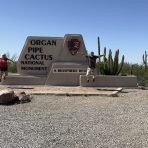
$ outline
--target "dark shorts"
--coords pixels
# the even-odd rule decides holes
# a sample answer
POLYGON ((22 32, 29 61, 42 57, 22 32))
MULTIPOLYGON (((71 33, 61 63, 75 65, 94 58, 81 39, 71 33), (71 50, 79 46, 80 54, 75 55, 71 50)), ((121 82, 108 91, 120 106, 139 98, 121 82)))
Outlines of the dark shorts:
POLYGON ((0 71, 5 72, 9 69, 6 67, 0 67, 0 71))

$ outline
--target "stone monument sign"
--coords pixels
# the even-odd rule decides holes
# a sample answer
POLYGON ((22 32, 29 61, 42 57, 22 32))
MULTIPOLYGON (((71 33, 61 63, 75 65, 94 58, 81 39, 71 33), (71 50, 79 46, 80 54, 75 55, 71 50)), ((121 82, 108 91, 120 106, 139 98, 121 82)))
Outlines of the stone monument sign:
MULTIPOLYGON (((75 34, 76 35, 71 34, 67 34, 63 37, 39 37, 29 36, 26 40, 25 44, 23 48, 19 58, 17 67, 18 71, 18 73, 22 74, 41 75, 47 75, 50 71, 53 63, 68 63, 73 63, 86 64, 86 58, 77 53, 77 51, 80 51, 86 54, 86 50, 82 36, 83 35, 75 34)), ((65 72, 76 72, 76 69, 72 69, 72 67, 65 69, 66 67, 63 69, 54 69, 54 73, 60 72, 58 73, 65 72)))
MULTIPOLYGON (((78 34, 67 34, 63 37, 43 37, 31 36, 27 37, 26 41, 19 58, 18 60, 17 67, 18 73, 22 75, 30 76, 34 76, 29 80, 30 82, 28 83, 36 84, 57 85, 79 85, 79 76, 86 73, 87 66, 87 62, 86 57, 81 55, 82 54, 77 54, 78 51, 87 54, 87 53, 83 39, 82 35, 78 34), (41 78, 37 80, 39 82, 38 83, 34 80, 37 76, 41 78)), ((26 82, 20 81, 28 84, 26 79, 26 82)))

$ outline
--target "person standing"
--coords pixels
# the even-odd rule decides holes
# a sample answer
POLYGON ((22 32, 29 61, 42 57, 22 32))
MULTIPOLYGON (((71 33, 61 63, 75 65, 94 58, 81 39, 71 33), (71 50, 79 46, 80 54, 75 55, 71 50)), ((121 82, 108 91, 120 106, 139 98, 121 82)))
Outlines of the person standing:
MULTIPOLYGON (((87 82, 89 82, 89 79, 92 74, 92 79, 94 83, 95 81, 95 76, 96 62, 97 58, 104 56, 105 55, 99 55, 101 56, 94 55, 94 52, 91 52, 90 55, 86 55, 81 53, 83 55, 86 57, 88 64, 88 66, 86 74, 87 78, 87 82)), ((79 53, 81 52, 77 52, 79 53)))
POLYGON ((99 55, 101 56, 94 55, 94 52, 91 52, 90 55, 86 55, 86 56, 88 62, 88 66, 86 74, 87 78, 87 82, 89 82, 89 79, 92 74, 92 78, 93 82, 95 82, 95 78, 96 68, 96 62, 97 58, 104 56, 105 55, 99 55))
POLYGON ((1 58, 0 59, 0 82, 2 78, 5 80, 5 78, 8 74, 7 75, 8 69, 8 61, 15 62, 11 60, 12 59, 7 58, 6 54, 3 54, 1 58))

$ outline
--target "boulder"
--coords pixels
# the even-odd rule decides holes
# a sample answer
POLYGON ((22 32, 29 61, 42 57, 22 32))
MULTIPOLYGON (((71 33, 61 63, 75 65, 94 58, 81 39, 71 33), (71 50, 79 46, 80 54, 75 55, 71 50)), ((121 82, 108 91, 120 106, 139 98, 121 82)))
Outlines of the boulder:
POLYGON ((15 96, 14 91, 10 90, 1 90, 0 93, 0 104, 8 104, 12 103, 15 99, 15 96))
POLYGON ((30 95, 25 93, 26 92, 20 92, 18 95, 18 96, 20 103, 26 103, 31 101, 31 96, 30 95))

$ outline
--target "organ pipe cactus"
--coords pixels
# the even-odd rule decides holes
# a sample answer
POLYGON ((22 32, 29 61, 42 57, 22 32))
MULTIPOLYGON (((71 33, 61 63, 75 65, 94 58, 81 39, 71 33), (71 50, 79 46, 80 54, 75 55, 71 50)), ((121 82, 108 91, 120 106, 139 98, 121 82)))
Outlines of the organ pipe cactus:
POLYGON ((108 56, 108 69, 109 67, 108 71, 109 73, 113 73, 113 68, 114 64, 112 56, 112 52, 110 48, 108 56))
POLYGON ((121 72, 124 62, 124 56, 123 54, 121 62, 119 65, 119 50, 120 49, 116 50, 114 58, 114 61, 112 57, 112 53, 111 49, 109 50, 108 59, 106 57, 106 48, 104 48, 104 53, 103 66, 104 64, 103 68, 104 68, 103 70, 105 75, 117 75, 121 72))
POLYGON ((104 66, 103 65, 104 69, 104 73, 107 73, 108 69, 108 63, 107 65, 108 61, 107 63, 106 52, 106 47, 104 47, 104 56, 103 60, 104 66))
POLYGON ((117 75, 120 74, 120 73, 122 70, 124 63, 124 56, 123 54, 122 59, 120 65, 120 67, 117 73, 117 75))
POLYGON ((98 53, 99 59, 98 57, 98 62, 100 62, 100 38, 98 36, 98 53))
MULTIPOLYGON (((112 52, 110 48, 109 52, 108 57, 107 59, 106 52, 106 47, 104 47, 104 54, 103 61, 101 61, 100 57, 98 58, 99 72, 100 74, 111 75, 116 75, 120 74, 121 71, 123 67, 124 61, 124 54, 122 57, 121 63, 119 63, 119 50, 120 49, 116 50, 114 58, 112 56, 112 52)), ((100 56, 100 39, 98 36, 98 56, 100 56)))
POLYGON ((143 55, 143 61, 145 68, 145 72, 147 69, 147 55, 148 55, 146 51, 145 52, 143 55))

